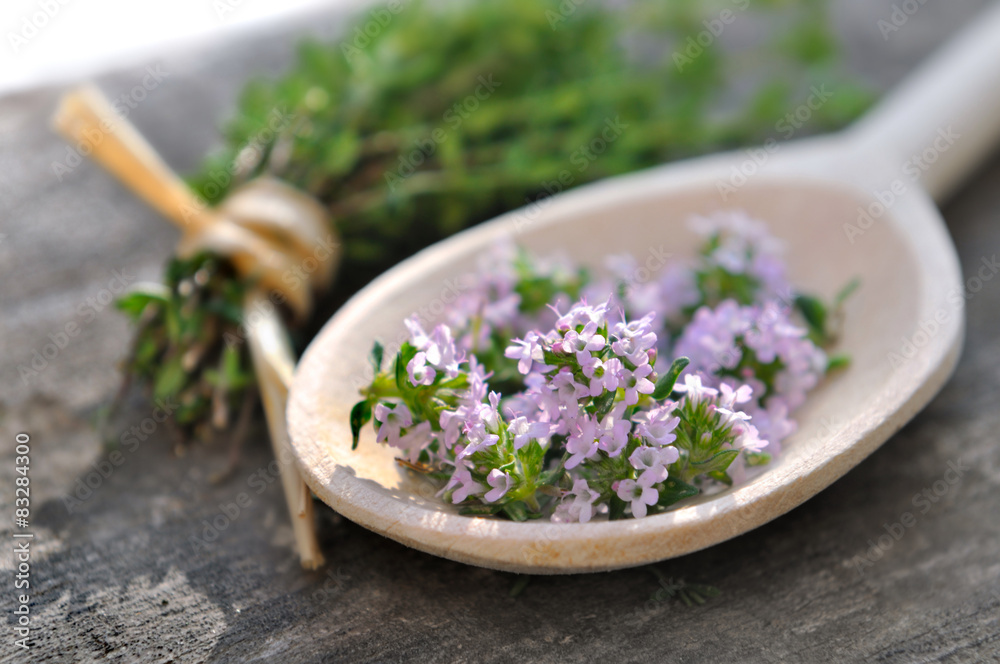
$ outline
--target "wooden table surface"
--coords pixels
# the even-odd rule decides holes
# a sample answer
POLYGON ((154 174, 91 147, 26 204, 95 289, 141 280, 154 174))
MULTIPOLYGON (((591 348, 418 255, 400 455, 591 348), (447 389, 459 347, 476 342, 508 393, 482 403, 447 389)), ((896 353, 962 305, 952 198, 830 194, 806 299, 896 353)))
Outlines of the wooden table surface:
MULTIPOLYGON (((328 565, 312 574, 300 570, 264 428, 259 424, 236 472, 222 485, 208 479, 226 464, 225 445, 194 447, 178 458, 152 404, 134 398, 114 426, 120 435, 136 426, 139 434, 115 453, 103 448, 89 421, 119 384, 115 365, 131 338, 126 321, 107 304, 113 291, 143 280, 157 280, 177 234, 95 165, 75 162, 47 123, 61 89, 44 89, 0 98, 0 416, 2 512, 13 512, 14 433, 31 432, 32 543, 30 616, 35 645, 28 653, 14 646, 14 559, 8 546, 0 557, 5 586, 2 661, 232 662, 405 661, 953 662, 1000 661, 1000 334, 1000 278, 995 278, 1000 247, 1000 159, 994 158, 943 209, 969 284, 967 341, 955 378, 921 414, 866 461, 813 500, 754 532, 702 552, 656 565, 662 579, 714 585, 722 594, 694 608, 667 597, 652 569, 642 568, 598 575, 532 578, 520 597, 508 596, 517 577, 438 559, 403 547, 320 509, 318 526, 328 565), (63 346, 51 359, 36 357, 50 341, 63 346), (916 523, 895 527, 909 511, 916 523)), ((232 112, 234 95, 251 72, 279 72, 289 61, 295 36, 305 32, 333 35, 343 24, 337 15, 329 15, 218 45, 171 53, 98 79, 112 98, 148 84, 129 117, 178 171, 190 170, 218 139, 216 126, 232 112)), ((900 29, 884 38, 877 22, 891 15, 892 1, 844 0, 833 4, 851 68, 878 88, 889 87, 986 4, 981 0, 922 4, 900 29)))

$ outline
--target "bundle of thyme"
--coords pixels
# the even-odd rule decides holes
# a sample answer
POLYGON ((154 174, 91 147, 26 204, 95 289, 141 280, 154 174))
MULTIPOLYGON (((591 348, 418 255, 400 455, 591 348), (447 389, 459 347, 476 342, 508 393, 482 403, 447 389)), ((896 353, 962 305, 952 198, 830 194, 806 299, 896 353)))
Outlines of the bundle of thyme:
MULTIPOLYGON (((274 174, 328 205, 345 250, 336 286, 314 316, 319 320, 382 271, 424 247, 462 229, 562 189, 700 153, 758 143, 778 133, 783 116, 802 101, 811 85, 836 81, 836 94, 812 113, 802 133, 839 127, 861 112, 870 100, 863 90, 838 78, 834 41, 827 28, 824 0, 733 2, 710 6, 693 0, 637 1, 622 7, 537 0, 413 2, 367 12, 334 44, 304 43, 290 72, 277 80, 249 83, 225 134, 225 145, 189 181, 208 202, 219 203, 235 185, 261 174, 274 174), (746 16, 773 18, 782 28, 752 52, 729 54, 719 47, 716 28, 746 16), (598 155, 589 145, 610 126, 618 127, 598 155)), ((154 394, 180 403, 175 419, 183 434, 203 436, 230 423, 252 397, 253 376, 241 326, 241 295, 245 287, 219 256, 203 255, 191 260, 175 260, 167 267, 166 290, 132 293, 119 305, 138 322, 137 341, 124 369, 150 386, 154 394)), ((296 342, 306 342, 312 330, 305 327, 296 342)))

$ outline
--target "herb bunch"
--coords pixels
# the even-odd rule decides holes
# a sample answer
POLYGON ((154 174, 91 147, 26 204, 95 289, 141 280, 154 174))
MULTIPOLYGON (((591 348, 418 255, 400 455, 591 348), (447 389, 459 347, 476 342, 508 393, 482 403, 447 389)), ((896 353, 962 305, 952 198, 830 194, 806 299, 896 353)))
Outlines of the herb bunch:
MULTIPOLYGON (((225 148, 209 158, 189 182, 209 202, 218 204, 235 185, 261 174, 272 174, 311 194, 330 209, 345 250, 337 285, 325 305, 333 308, 385 269, 447 235, 556 191, 698 153, 761 142, 776 133, 776 124, 811 85, 837 80, 835 51, 826 25, 823 0, 754 3, 747 13, 779 17, 783 28, 755 51, 757 66, 748 72, 744 55, 725 54, 714 42, 701 47, 697 57, 680 65, 674 57, 704 28, 705 7, 690 0, 632 3, 615 9, 591 2, 569 11, 557 0, 507 0, 500 2, 457 1, 437 3, 411 2, 361 44, 355 36, 373 20, 365 14, 334 44, 304 43, 291 70, 278 80, 249 83, 225 132, 225 148), (610 125, 618 128, 599 154, 589 147, 610 125), (750 91, 733 104, 731 90, 750 91)), ((193 369, 182 379, 171 374, 193 342, 211 359, 235 352, 240 376, 250 364, 243 345, 227 351, 226 333, 238 337, 239 319, 229 307, 213 308, 197 281, 194 290, 176 291, 174 304, 145 299, 155 313, 138 314, 136 299, 125 307, 146 319, 138 329, 137 352, 126 367, 161 395, 206 394, 214 389, 209 372, 193 369), (182 340, 166 326, 177 317, 201 328, 197 342, 182 340)), ((803 133, 841 126, 862 110, 869 98, 854 85, 838 82, 835 95, 814 112, 803 133)), ((192 404, 177 414, 177 422, 189 433, 212 420, 223 422, 218 399, 188 398, 192 404)), ((167 280, 192 281, 200 268, 198 261, 174 261, 167 280)), ((237 407, 251 381, 231 379, 226 381, 229 407, 237 407)), ((217 286, 224 300, 240 286, 217 286)))

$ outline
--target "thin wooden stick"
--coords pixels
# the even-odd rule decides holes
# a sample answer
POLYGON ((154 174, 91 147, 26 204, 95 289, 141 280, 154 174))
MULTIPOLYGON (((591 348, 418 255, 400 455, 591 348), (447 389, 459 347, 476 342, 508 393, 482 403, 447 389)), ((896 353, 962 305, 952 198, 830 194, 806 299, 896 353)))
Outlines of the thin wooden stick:
POLYGON ((313 520, 313 504, 309 490, 302 478, 290 446, 285 417, 289 386, 294 370, 295 362, 284 325, 276 308, 260 290, 253 290, 246 297, 243 310, 255 312, 253 322, 248 324, 248 338, 256 374, 266 414, 273 449, 281 469, 282 483, 303 568, 316 569, 325 563, 317 541, 313 520))
MULTIPOLYGON (((200 200, 166 164, 128 121, 117 114, 100 91, 90 85, 64 95, 53 119, 53 127, 75 145, 89 146, 88 156, 99 163, 141 198, 181 229, 183 234, 178 246, 178 254, 189 255, 208 249, 227 256, 242 275, 255 278, 262 288, 282 292, 299 319, 307 317, 312 305, 311 285, 305 280, 286 280, 285 275, 295 272, 296 260, 255 233, 216 213, 200 200)), ((301 232, 307 224, 289 224, 288 228, 301 232)))

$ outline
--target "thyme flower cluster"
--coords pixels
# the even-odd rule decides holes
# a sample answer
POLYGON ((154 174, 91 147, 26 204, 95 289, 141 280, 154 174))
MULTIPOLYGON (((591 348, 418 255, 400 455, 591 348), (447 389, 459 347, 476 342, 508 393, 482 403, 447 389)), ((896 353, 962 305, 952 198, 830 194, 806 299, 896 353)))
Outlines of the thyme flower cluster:
POLYGON ((350 415, 356 443, 362 426, 372 419, 377 441, 399 449, 401 462, 439 485, 439 495, 470 514, 585 522, 597 516, 642 518, 706 490, 718 490, 743 479, 750 467, 767 464, 796 426, 790 414, 837 361, 831 362, 817 343, 834 339, 828 323, 836 318, 846 291, 829 308, 814 297, 792 295, 784 276, 781 247, 762 224, 738 211, 692 220, 707 241, 696 262, 670 264, 655 280, 636 285, 621 276, 630 273, 635 259, 616 257, 608 261, 618 279, 594 280, 564 260, 536 261, 513 249, 484 268, 477 290, 458 299, 447 321, 427 330, 416 316, 405 321, 410 335, 385 371, 381 345, 372 352, 377 374, 350 415))

